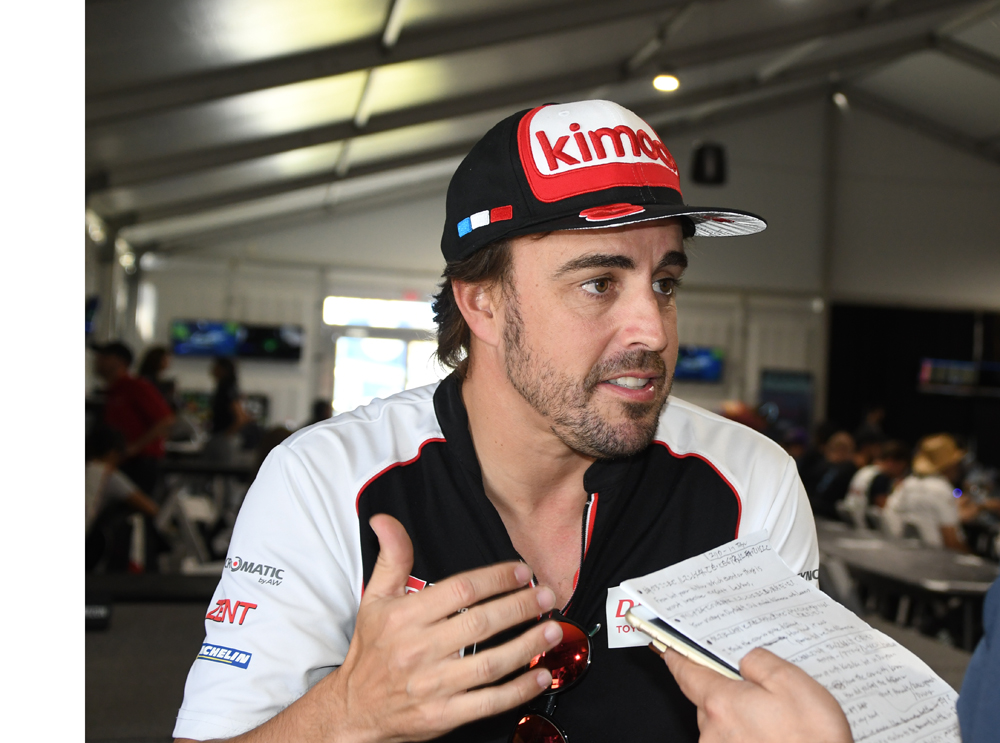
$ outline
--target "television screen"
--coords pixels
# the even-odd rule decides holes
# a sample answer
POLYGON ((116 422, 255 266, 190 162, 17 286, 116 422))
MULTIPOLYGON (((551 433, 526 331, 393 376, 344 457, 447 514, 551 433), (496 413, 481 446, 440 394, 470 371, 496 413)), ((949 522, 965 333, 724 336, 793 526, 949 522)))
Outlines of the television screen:
POLYGON ((674 379, 678 381, 717 382, 721 381, 723 369, 723 353, 721 349, 715 348, 683 345, 679 347, 677 363, 674 379))
POLYGON ((924 392, 947 394, 973 394, 978 381, 979 373, 976 363, 971 361, 924 358, 921 362, 920 370, 918 376, 918 389, 924 392))
POLYGON ((266 326, 250 325, 243 325, 241 331, 236 355, 245 358, 296 360, 300 358, 304 339, 302 326, 296 325, 266 326))
POLYGON ((171 323, 170 334, 173 351, 177 356, 234 356, 237 351, 241 328, 238 323, 201 320, 175 320, 171 323))
POLYGON ((766 370, 761 370, 759 397, 761 410, 766 410, 765 414, 774 419, 787 421, 794 425, 807 429, 811 426, 814 394, 812 374, 808 372, 783 370, 766 370))

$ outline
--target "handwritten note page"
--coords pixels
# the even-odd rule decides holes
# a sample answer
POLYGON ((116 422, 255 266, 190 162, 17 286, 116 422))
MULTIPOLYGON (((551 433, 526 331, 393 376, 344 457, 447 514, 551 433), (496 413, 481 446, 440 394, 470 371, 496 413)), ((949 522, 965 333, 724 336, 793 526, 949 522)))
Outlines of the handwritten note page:
POLYGON ((750 650, 760 646, 799 666, 831 692, 846 713, 856 743, 890 743, 901 742, 940 743, 961 741, 955 709, 957 694, 921 660, 791 571, 769 544, 766 531, 760 531, 652 574, 623 582, 621 588, 631 597, 651 610, 673 627, 735 667, 750 650))

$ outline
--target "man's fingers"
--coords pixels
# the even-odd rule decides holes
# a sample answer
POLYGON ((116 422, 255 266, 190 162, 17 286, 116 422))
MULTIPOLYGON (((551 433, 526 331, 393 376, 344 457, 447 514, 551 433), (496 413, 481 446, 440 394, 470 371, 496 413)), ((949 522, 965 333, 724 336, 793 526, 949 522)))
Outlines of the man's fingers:
POLYGON ((740 682, 725 678, 720 674, 693 661, 668 648, 662 656, 681 690, 690 701, 700 708, 704 705, 707 697, 721 684, 732 684, 740 682))
POLYGON ((496 595, 511 592, 528 584, 531 578, 531 571, 525 564, 516 562, 507 562, 457 574, 423 590, 419 595, 420 601, 431 615, 427 619, 438 619, 450 616, 462 609, 468 608, 496 595))
POLYGON ((782 679, 795 678, 797 672, 806 675, 805 673, 792 664, 780 658, 764 648, 756 648, 744 656, 740 664, 740 673, 743 678, 770 690, 774 689, 776 683, 780 684, 782 679))
POLYGON ((562 631, 557 623, 549 621, 534 627, 517 637, 497 647, 466 656, 454 666, 455 672, 447 684, 457 691, 477 688, 494 682, 528 665, 531 659, 555 647, 562 639, 562 631))
POLYGON ((548 587, 529 587, 493 600, 480 603, 473 607, 452 617, 437 627, 438 642, 446 645, 448 649, 465 647, 484 640, 495 635, 504 630, 534 619, 552 609, 555 603, 555 594, 548 587))
POLYGON ((479 719, 489 717, 514 708, 526 703, 544 691, 551 684, 551 674, 546 670, 533 669, 502 685, 484 688, 453 696, 449 703, 447 713, 449 720, 454 722, 454 727, 479 719))
POLYGON ((402 524, 394 518, 385 514, 377 514, 371 518, 369 524, 378 537, 380 549, 378 557, 365 591, 364 599, 404 595, 405 586, 413 566, 413 552, 412 543, 402 524))

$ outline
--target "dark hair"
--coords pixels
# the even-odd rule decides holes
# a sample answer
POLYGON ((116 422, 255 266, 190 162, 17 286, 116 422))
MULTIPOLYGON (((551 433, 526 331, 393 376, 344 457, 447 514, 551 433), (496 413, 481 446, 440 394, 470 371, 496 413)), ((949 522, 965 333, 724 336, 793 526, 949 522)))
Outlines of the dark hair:
POLYGON ((237 382, 237 378, 235 365, 231 358, 223 356, 216 356, 213 361, 213 365, 221 370, 223 375, 222 382, 230 382, 234 384, 237 382))
POLYGON ((126 446, 125 437, 121 432, 103 423, 97 423, 86 437, 85 442, 85 460, 88 462, 105 456, 112 451, 123 453, 126 446))
POLYGON ((493 286, 498 284, 502 287, 509 282, 512 263, 511 243, 509 239, 502 239, 486 246, 464 259, 447 263, 439 293, 434 296, 433 309, 438 327, 437 332, 438 346, 436 356, 443 365, 456 370, 463 378, 467 371, 471 332, 456 303, 451 281, 456 280, 471 283, 481 283, 493 286))
POLYGON ((146 351, 140 364, 138 371, 139 376, 152 379, 156 379, 161 371, 163 361, 169 353, 165 347, 161 346, 154 346, 146 351))
POLYGON ((882 446, 878 458, 902 462, 909 462, 911 457, 911 448, 901 441, 895 440, 888 440, 882 446))

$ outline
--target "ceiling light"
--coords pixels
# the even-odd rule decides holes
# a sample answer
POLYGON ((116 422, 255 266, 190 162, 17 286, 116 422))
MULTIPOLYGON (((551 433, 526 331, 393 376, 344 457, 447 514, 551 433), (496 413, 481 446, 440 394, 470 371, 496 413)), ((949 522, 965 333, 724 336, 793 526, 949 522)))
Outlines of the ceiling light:
POLYGON ((838 91, 833 94, 832 99, 833 103, 840 109, 844 111, 848 110, 849 104, 847 96, 843 92, 838 91))
POLYGON ((654 88, 663 92, 671 92, 676 91, 679 87, 679 81, 676 76, 668 74, 660 74, 655 77, 653 81, 654 88))

